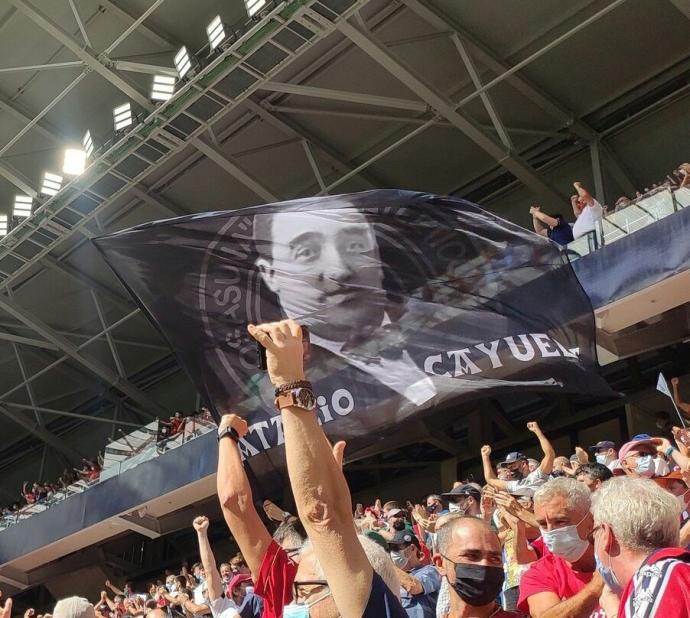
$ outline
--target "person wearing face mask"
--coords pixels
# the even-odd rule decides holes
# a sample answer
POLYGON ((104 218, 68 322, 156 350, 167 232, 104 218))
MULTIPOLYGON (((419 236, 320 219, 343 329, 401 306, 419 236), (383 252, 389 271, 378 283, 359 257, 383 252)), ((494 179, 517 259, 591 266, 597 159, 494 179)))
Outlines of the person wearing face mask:
POLYGON ((618 607, 607 608, 607 615, 616 615, 620 618, 685 618, 690 615, 690 552, 679 547, 679 504, 673 496, 648 480, 619 477, 607 482, 593 497, 592 511, 594 519, 593 535, 597 568, 607 586, 618 599, 618 607))
POLYGON ((438 552, 434 557, 434 562, 444 580, 448 582, 450 595, 450 608, 443 618, 510 618, 519 614, 501 609, 496 600, 501 590, 504 579, 501 544, 496 533, 478 517, 456 516, 443 525, 438 532, 438 552))
POLYGON ((238 573, 231 579, 227 588, 226 598, 229 598, 234 603, 241 618, 261 618, 263 611, 263 602, 261 598, 254 593, 254 588, 251 575, 247 573, 238 573))
POLYGON ((386 519, 390 532, 393 533, 406 530, 412 534, 412 524, 406 520, 406 513, 403 509, 395 507, 390 509, 386 513, 386 519))
POLYGON ((556 455, 551 443, 541 430, 537 422, 532 421, 527 423, 527 429, 534 434, 538 439, 544 455, 539 465, 534 471, 530 472, 528 457, 518 452, 509 453, 505 460, 498 465, 510 471, 512 479, 508 481, 499 480, 491 464, 490 457, 492 451, 491 446, 486 445, 481 448, 481 452, 484 475, 487 483, 496 489, 524 495, 532 495, 534 491, 548 480, 551 473, 556 455))
POLYGON ((545 545, 550 551, 533 563, 521 577, 518 609, 535 618, 546 616, 573 616, 597 618, 601 617, 600 598, 604 590, 602 578, 595 572, 594 548, 591 541, 592 517, 590 513, 591 493, 585 485, 573 479, 563 477, 553 479, 538 489, 534 496, 534 513, 545 545))
POLYGON ((639 434, 630 441, 622 446, 619 452, 621 467, 628 475, 635 477, 650 478, 667 475, 670 471, 670 467, 664 456, 672 457, 672 450, 667 454, 657 448, 663 442, 665 449, 673 449, 668 441, 662 438, 653 438, 646 434, 639 434))
POLYGON ((445 507, 441 496, 437 494, 430 494, 426 499, 425 503, 427 512, 431 515, 439 516, 445 514, 449 512, 445 507))
POLYGON ((464 484, 453 488, 450 492, 441 495, 448 500, 449 510, 450 513, 457 513, 477 517, 481 517, 481 491, 471 484, 464 484))
POLYGON ((674 471, 663 477, 658 477, 653 479, 660 487, 674 496, 678 502, 681 513, 680 521, 682 525, 690 520, 690 513, 688 513, 690 501, 690 489, 686 483, 684 475, 679 471, 674 471))
POLYGON ((435 567, 423 564, 423 555, 418 539, 407 531, 399 531, 389 543, 390 555, 401 583, 400 593, 401 603, 409 618, 434 618, 436 603, 441 582, 440 576, 435 567))
POLYGON ((589 447, 590 452, 594 455, 595 460, 597 463, 605 465, 612 471, 620 467, 620 463, 618 458, 618 454, 615 448, 615 443, 611 441, 605 440, 597 443, 589 447))

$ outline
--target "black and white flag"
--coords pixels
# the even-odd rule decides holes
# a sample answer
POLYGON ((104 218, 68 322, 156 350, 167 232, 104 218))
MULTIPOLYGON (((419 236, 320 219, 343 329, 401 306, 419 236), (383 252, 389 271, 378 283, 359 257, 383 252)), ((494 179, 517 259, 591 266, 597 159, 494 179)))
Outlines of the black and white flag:
POLYGON ((150 223, 94 240, 104 257, 166 339, 215 416, 232 410, 247 418, 251 431, 240 447, 259 464, 273 461, 268 451, 283 443, 280 416, 273 405, 273 390, 265 373, 257 370, 255 342, 247 333, 247 325, 289 317, 310 328, 311 354, 307 368, 318 398, 318 414, 329 436, 350 441, 349 451, 387 434, 404 421, 473 397, 493 396, 514 390, 559 394, 613 395, 596 370, 593 309, 568 263, 552 243, 463 200, 395 190, 377 190, 357 194, 305 199, 233 211, 215 212, 150 223))

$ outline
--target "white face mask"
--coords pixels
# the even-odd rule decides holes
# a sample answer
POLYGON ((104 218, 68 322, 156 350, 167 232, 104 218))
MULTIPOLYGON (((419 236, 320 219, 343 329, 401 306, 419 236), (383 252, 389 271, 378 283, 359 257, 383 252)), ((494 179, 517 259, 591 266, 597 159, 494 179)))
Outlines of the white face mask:
POLYGON ((451 502, 449 504, 449 511, 452 513, 465 513, 467 509, 459 504, 458 504, 451 502))
POLYGON ((550 551, 555 555, 560 557, 569 562, 575 562, 582 557, 589 546, 589 541, 581 538, 576 527, 587 517, 585 516, 578 524, 566 526, 552 531, 541 530, 541 534, 545 544, 550 551))
POLYGON ((283 618, 309 618, 310 612, 310 608, 331 595, 331 591, 329 591, 321 597, 313 601, 300 604, 294 602, 283 607, 283 618))
POLYGON ((599 454, 599 453, 595 455, 596 462, 600 464, 605 465, 607 464, 607 458, 606 454, 603 453, 599 454))
POLYGON ((393 550, 390 552, 390 556, 393 562, 396 567, 402 570, 406 567, 409 561, 409 558, 406 553, 406 550, 400 551, 393 550))

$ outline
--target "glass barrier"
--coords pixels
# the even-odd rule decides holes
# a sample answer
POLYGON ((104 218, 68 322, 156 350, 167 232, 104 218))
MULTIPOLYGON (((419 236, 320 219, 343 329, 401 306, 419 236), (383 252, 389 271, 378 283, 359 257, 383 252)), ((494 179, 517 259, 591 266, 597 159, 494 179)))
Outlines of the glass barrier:
POLYGON ((600 247, 615 242, 668 216, 683 208, 690 206, 690 188, 684 188, 673 191, 666 189, 659 189, 640 198, 623 209, 607 215, 599 222, 595 231, 579 238, 568 244, 565 249, 571 261, 578 259, 596 250, 600 247))
POLYGON ((160 421, 155 421, 109 443, 105 449, 102 468, 98 479, 92 480, 83 479, 56 491, 45 498, 31 504, 26 505, 15 511, 3 512, 0 518, 0 531, 26 519, 37 513, 42 512, 74 495, 82 493, 97 484, 155 458, 217 428, 210 414, 203 413, 185 418, 185 422, 174 434, 162 435, 160 421))

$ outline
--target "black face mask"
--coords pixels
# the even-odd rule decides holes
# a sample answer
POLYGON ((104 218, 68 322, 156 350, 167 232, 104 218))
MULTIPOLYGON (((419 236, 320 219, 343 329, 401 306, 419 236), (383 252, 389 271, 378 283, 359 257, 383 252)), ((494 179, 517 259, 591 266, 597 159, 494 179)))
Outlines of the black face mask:
POLYGON ((405 527, 405 522, 404 520, 396 519, 392 524, 392 526, 394 530, 399 531, 405 530, 406 526, 405 527))
POLYGON ((472 606, 484 606, 495 600, 501 591, 504 580, 504 571, 502 567, 488 566, 475 564, 453 563, 455 567, 455 581, 451 585, 463 601, 472 606))

